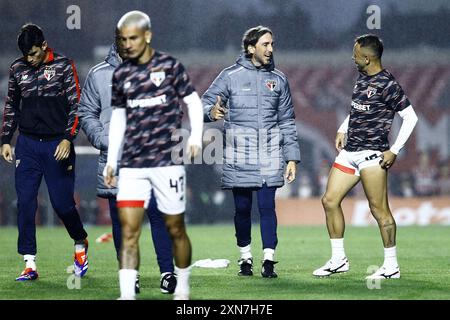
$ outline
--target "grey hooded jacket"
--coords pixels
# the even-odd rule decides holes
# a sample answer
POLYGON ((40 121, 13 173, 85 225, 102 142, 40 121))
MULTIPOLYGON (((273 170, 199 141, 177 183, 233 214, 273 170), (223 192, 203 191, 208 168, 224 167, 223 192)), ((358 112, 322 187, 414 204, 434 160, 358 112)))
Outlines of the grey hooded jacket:
POLYGON ((101 151, 98 162, 98 169, 97 173, 98 177, 97 191, 97 195, 101 197, 109 197, 117 194, 117 188, 108 188, 104 185, 103 178, 103 170, 106 163, 107 157, 109 125, 112 112, 111 103, 111 91, 112 75, 115 69, 120 65, 121 61, 116 49, 115 45, 112 45, 105 61, 93 67, 89 72, 83 88, 81 97, 78 108, 78 115, 81 123, 81 127, 90 142, 93 146, 101 151))
POLYGON ((295 121, 294 108, 292 102, 289 85, 286 76, 274 67, 273 59, 269 65, 257 69, 250 59, 241 54, 235 64, 223 70, 214 81, 202 97, 202 101, 204 108, 205 122, 213 121, 210 112, 219 95, 226 110, 224 118, 223 133, 224 140, 222 184, 222 188, 247 187, 260 187, 265 183, 270 187, 281 187, 284 183, 283 175, 285 164, 289 161, 300 162, 300 152, 295 121))

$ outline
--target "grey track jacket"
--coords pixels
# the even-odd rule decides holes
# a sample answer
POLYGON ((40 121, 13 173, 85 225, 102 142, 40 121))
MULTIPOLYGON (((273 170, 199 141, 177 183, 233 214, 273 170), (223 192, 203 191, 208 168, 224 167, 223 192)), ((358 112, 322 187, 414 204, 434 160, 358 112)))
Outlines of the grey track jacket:
POLYGON ((219 94, 226 109, 223 128, 224 138, 222 188, 245 187, 261 187, 264 182, 270 187, 281 187, 284 183, 284 168, 287 161, 300 161, 300 152, 295 121, 294 108, 292 102, 289 85, 286 76, 274 67, 273 59, 271 64, 257 69, 248 58, 241 54, 235 64, 223 70, 214 81, 202 97, 202 101, 204 108, 205 122, 213 121, 210 115, 211 110, 219 94))
POLYGON ((101 151, 98 162, 98 169, 97 173, 98 177, 97 191, 97 195, 101 197, 109 197, 117 194, 117 188, 110 189, 105 186, 103 180, 103 171, 107 158, 108 141, 109 125, 112 112, 111 103, 111 91, 112 75, 117 66, 121 63, 114 44, 105 59, 105 61, 93 67, 89 72, 83 88, 81 97, 78 108, 78 115, 81 123, 81 127, 90 142, 93 146, 101 151))

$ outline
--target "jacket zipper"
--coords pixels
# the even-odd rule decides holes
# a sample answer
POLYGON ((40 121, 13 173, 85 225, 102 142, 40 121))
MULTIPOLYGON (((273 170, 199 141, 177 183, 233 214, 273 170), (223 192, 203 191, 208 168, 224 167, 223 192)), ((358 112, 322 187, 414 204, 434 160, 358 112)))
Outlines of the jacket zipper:
MULTIPOLYGON (((40 87, 39 80, 39 76, 41 72, 43 64, 41 64, 38 68, 37 72, 35 73, 36 75, 36 83, 37 81, 36 89, 37 93, 36 104, 36 117, 40 116, 39 99, 39 85, 40 87)), ((38 129, 36 134, 39 135, 39 131, 38 129)), ((40 139, 38 140, 42 142, 42 139, 40 139)))
MULTIPOLYGON (((258 123, 256 135, 258 136, 256 137, 257 145, 256 152, 258 152, 257 158, 259 163, 260 171, 260 175, 262 178, 261 173, 261 167, 259 153, 259 130, 261 126, 260 125, 260 110, 259 108, 261 103, 260 102, 261 97, 260 96, 260 83, 261 79, 260 73, 260 69, 257 69, 257 111, 258 123)), ((262 179, 261 187, 265 182, 265 179, 262 179)))

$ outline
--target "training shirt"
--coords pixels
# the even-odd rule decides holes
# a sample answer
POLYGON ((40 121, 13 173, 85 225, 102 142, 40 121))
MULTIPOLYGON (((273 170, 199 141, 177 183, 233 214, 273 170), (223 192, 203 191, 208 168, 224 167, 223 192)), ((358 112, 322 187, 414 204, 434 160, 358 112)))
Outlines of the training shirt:
POLYGON ((59 54, 48 48, 48 57, 39 67, 30 66, 24 57, 18 58, 11 64, 9 72, 8 92, 5 102, 1 144, 9 144, 18 125, 20 133, 35 139, 52 140, 65 138, 71 141, 77 136, 79 126, 77 114, 77 105, 80 95, 80 91, 77 73, 73 61, 64 56, 59 54))
POLYGON ((388 70, 384 69, 377 74, 370 76, 360 73, 353 90, 348 130, 347 133, 347 142, 344 149, 351 152, 366 150, 372 150, 385 151, 389 149, 389 144, 388 137, 394 117, 395 113, 407 108, 411 104, 400 85, 391 73, 388 70))
POLYGON ((112 108, 126 108, 127 120, 121 162, 121 168, 140 168, 159 167, 173 165, 171 157, 172 148, 180 142, 171 140, 173 132, 181 127, 182 121, 182 109, 179 100, 193 93, 195 90, 182 64, 166 53, 155 51, 153 56, 147 64, 138 64, 131 60, 127 60, 116 69, 113 75, 112 86, 112 108))

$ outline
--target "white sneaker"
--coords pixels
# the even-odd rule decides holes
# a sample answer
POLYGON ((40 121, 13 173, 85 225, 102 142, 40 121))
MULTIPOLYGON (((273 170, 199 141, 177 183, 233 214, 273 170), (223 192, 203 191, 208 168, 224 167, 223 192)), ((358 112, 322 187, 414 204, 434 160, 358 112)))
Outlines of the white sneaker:
POLYGON ((174 295, 173 300, 189 300, 189 294, 185 293, 179 293, 175 292, 174 295))
POLYGON ((396 279, 400 278, 400 270, 398 266, 392 269, 387 269, 383 266, 382 265, 375 273, 371 275, 366 277, 366 279, 370 280, 385 279, 396 279))
POLYGON ((129 296, 131 297, 120 297, 115 300, 137 300, 135 299, 137 298, 133 297, 129 296))
POLYGON ((338 261, 334 261, 330 259, 325 265, 313 271, 313 275, 315 276, 322 277, 329 276, 332 274, 336 273, 340 273, 349 271, 349 262, 346 256, 338 261))

